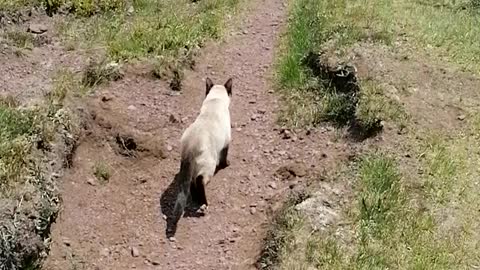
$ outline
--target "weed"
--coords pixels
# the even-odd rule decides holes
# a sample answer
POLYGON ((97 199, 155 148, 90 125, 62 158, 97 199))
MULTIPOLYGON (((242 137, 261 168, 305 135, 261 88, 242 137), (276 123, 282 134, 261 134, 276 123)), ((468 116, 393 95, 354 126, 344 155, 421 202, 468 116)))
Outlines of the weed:
POLYGON ((9 30, 4 33, 5 38, 14 46, 21 49, 29 49, 33 48, 34 44, 34 38, 33 34, 26 32, 21 29, 11 29, 13 30, 9 30))
POLYGON ((87 67, 84 69, 82 80, 82 84, 87 87, 93 87, 108 81, 117 80, 123 78, 123 74, 120 70, 119 64, 114 62, 108 63, 104 60, 100 61, 91 60, 87 67))
POLYGON ((110 170, 109 166, 102 162, 99 162, 95 164, 93 168, 93 173, 96 178, 102 183, 107 183, 109 180, 111 176, 110 170))

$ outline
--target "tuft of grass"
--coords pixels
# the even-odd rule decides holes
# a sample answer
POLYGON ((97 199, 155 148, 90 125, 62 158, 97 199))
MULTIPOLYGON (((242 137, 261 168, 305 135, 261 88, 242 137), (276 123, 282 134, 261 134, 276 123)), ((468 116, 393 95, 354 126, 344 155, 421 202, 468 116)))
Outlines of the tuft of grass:
POLYGON ((99 162, 93 165, 93 173, 94 175, 97 179, 99 181, 102 183, 107 183, 109 180, 111 176, 111 174, 109 166, 103 162, 99 162))
POLYGON ((14 28, 12 29, 7 31, 3 33, 3 35, 8 42, 12 45, 20 49, 30 49, 34 47, 34 42, 35 37, 30 33, 26 32, 26 31, 19 28, 14 28))
POLYGON ((370 80, 366 80, 361 83, 361 91, 358 105, 355 111, 355 118, 357 122, 366 132, 381 128, 381 120, 396 122, 401 126, 406 126, 409 118, 403 107, 395 100, 387 96, 384 92, 384 88, 380 86, 377 82, 370 80))
POLYGON ((106 60, 100 61, 91 60, 85 69, 83 73, 82 80, 82 84, 87 87, 93 87, 100 84, 104 83, 108 81, 117 80, 123 78, 123 74, 120 69, 120 65, 115 62, 106 63, 106 60))
POLYGON ((20 177, 26 172, 27 158, 30 152, 31 147, 38 138, 37 134, 41 133, 44 119, 34 111, 23 110, 12 107, 12 101, 8 99, 0 102, 0 190, 3 194, 8 191, 12 184, 20 180, 20 177))

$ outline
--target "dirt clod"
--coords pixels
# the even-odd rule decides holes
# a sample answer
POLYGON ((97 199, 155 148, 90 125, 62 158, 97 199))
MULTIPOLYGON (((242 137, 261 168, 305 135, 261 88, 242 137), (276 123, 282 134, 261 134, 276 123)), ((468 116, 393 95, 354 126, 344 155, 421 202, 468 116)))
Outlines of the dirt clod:
POLYGON ((303 177, 307 175, 307 169, 304 163, 300 162, 295 162, 281 167, 277 169, 276 174, 280 179, 285 180, 291 180, 295 178, 296 177, 303 177))

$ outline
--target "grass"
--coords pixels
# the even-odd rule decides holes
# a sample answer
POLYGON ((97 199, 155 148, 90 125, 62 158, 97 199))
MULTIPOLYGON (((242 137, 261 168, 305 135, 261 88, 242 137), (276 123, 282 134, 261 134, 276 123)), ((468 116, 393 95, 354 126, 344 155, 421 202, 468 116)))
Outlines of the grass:
MULTIPOLYGON (((393 39, 392 23, 385 23, 379 19, 389 16, 390 5, 384 4, 389 1, 374 1, 365 6, 359 1, 321 1, 299 0, 293 2, 291 10, 291 19, 284 39, 281 57, 277 65, 277 80, 286 104, 286 108, 280 117, 281 121, 292 126, 300 126, 317 125, 322 122, 328 121, 341 125, 347 125, 355 119, 358 99, 354 93, 345 95, 341 89, 334 89, 329 82, 315 77, 312 68, 307 67, 304 60, 307 55, 321 51, 325 45, 333 42, 339 50, 361 40, 371 40, 391 44, 393 39), (375 14, 372 10, 381 9, 382 15, 375 14)), ((362 105, 359 109, 358 115, 364 118, 365 127, 369 128, 374 124, 369 122, 373 118, 387 113, 373 112, 362 105)), ((383 104, 390 105, 394 102, 385 97, 374 100, 383 103, 378 104, 378 108, 383 108, 383 104)), ((368 88, 363 95, 362 103, 368 104, 369 98, 373 96, 368 88)), ((375 91, 377 96, 382 91, 375 91)))
POLYGON ((93 169, 93 173, 94 175, 97 179, 99 181, 102 183, 107 183, 109 180, 111 176, 111 174, 110 169, 108 165, 102 162, 97 162, 99 163, 94 164, 93 169))
POLYGON ((378 82, 370 80, 362 81, 361 87, 362 91, 361 91, 358 105, 355 111, 355 117, 364 130, 374 130, 380 125, 382 120, 391 121, 399 124, 399 126, 406 126, 410 118, 408 114, 399 102, 387 96, 383 87, 379 86, 378 82))
POLYGON ((123 74, 120 70, 120 65, 114 62, 108 63, 104 60, 98 62, 92 59, 85 69, 82 76, 81 83, 86 87, 90 87, 90 88, 108 81, 117 80, 123 78, 123 74))
MULTIPOLYGON (((480 24, 480 14, 477 0, 445 2, 417 0, 379 0, 369 1, 361 0, 349 1, 345 0, 333 1, 294 0, 290 8, 290 21, 282 43, 280 57, 276 67, 278 87, 281 91, 285 101, 285 108, 279 119, 286 124, 297 127, 301 126, 316 125, 325 120, 342 123, 349 119, 353 105, 334 92, 329 94, 325 87, 311 87, 318 84, 310 69, 303 64, 303 59, 310 53, 325 50, 341 56, 348 52, 351 45, 357 42, 365 42, 380 43, 388 46, 420 51, 448 61, 480 75, 480 47, 476 45, 480 39, 480 29, 474 26, 480 24)), ((357 115, 365 115, 376 109, 363 106, 357 115)), ((382 97, 376 100, 389 106, 393 102, 382 97)), ((377 108, 383 107, 381 103, 377 108)), ((367 126, 373 125, 367 122, 367 126)))
POLYGON ((44 126, 44 118, 35 111, 21 110, 14 107, 15 103, 11 98, 3 99, 0 104, 0 192, 5 193, 12 184, 21 179, 19 179, 25 172, 26 166, 28 161, 27 157, 33 144, 43 136, 44 126))
MULTIPOLYGON (((430 187, 423 191, 414 191, 405 185, 404 177, 395 160, 383 153, 373 153, 365 156, 354 168, 358 188, 352 211, 345 210, 344 216, 352 224, 348 230, 339 230, 335 226, 324 232, 312 230, 299 213, 291 212, 287 215, 282 215, 291 223, 279 222, 274 226, 276 233, 281 236, 281 241, 277 242, 277 268, 267 269, 308 269, 312 267, 323 269, 469 269, 478 264, 480 238, 478 233, 479 219, 477 214, 480 198, 474 188, 478 171, 462 181, 452 181, 450 185, 445 185, 440 179, 448 179, 452 170, 441 170, 441 175, 436 176, 430 187), (423 204, 427 207, 421 207, 415 201, 417 192, 426 195, 423 204), (450 201, 438 200, 438 190, 449 193, 450 201)), ((445 157, 433 150, 428 152, 425 162, 426 167, 436 171, 438 162, 445 163, 445 157)), ((457 177, 465 175, 457 171, 454 175, 457 177)), ((478 161, 478 155, 471 163, 478 161)), ((453 143, 452 147, 456 148, 457 143, 453 143)), ((453 160, 459 160, 454 155, 453 160)))
POLYGON ((207 0, 196 3, 186 0, 177 1, 173 0, 158 1, 150 0, 137 0, 132 2, 132 12, 124 11, 95 16, 88 19, 76 18, 61 26, 61 30, 67 41, 77 41, 80 48, 96 48, 100 47, 105 49, 109 60, 116 61, 149 58, 161 63, 167 59, 172 61, 190 56, 192 51, 202 46, 206 40, 220 37, 222 30, 222 22, 226 15, 232 12, 238 0, 221 1, 217 0, 207 0))
MULTIPOLYGON (((477 150, 479 146, 480 118, 472 114, 466 128, 445 132, 425 129, 415 124, 409 131, 411 136, 396 137, 410 152, 408 160, 390 144, 391 138, 384 137, 385 143, 378 143, 379 151, 363 153, 352 165, 349 171, 340 173, 339 181, 352 184, 353 200, 341 209, 342 225, 336 224, 323 230, 314 230, 308 219, 290 205, 288 214, 281 213, 286 220, 276 220, 272 230, 280 237, 271 236, 277 248, 270 248, 276 254, 268 256, 276 259, 264 269, 474 269, 480 266, 480 214, 480 197, 477 193, 480 174, 478 167, 480 155, 477 150)), ((355 121, 369 129, 384 121, 392 121, 404 126, 416 115, 408 115, 400 104, 374 78, 360 81, 360 90, 355 107, 337 91, 321 85, 321 79, 314 76, 312 69, 303 64, 306 55, 324 50, 342 58, 356 42, 368 42, 394 50, 399 48, 415 51, 441 59, 476 73, 480 72, 478 46, 472 45, 480 39, 480 29, 473 27, 480 19, 480 13, 475 1, 460 1, 452 2, 411 0, 339 1, 295 0, 291 4, 289 25, 281 46, 281 56, 277 66, 277 82, 285 101, 285 109, 281 117, 283 121, 295 126, 315 125, 324 121, 345 122, 353 112, 355 121)))
POLYGON ((0 196, 2 200, 0 235, 0 269, 37 269, 39 256, 48 246, 48 237, 51 224, 55 219, 59 209, 59 199, 55 181, 57 176, 53 172, 57 173, 56 165, 65 162, 74 147, 77 124, 64 107, 65 101, 69 95, 77 90, 73 74, 61 71, 55 78, 53 87, 47 97, 45 103, 39 104, 34 107, 24 108, 12 97, 0 97, 0 196), (12 216, 10 209, 17 209, 12 216))
POLYGON ((34 38, 33 34, 27 32, 22 29, 14 28, 4 32, 3 35, 8 42, 12 45, 20 49, 30 49, 34 47, 34 38))
POLYGON ((68 9, 72 13, 78 16, 91 16, 98 13, 103 13, 111 11, 117 11, 125 8, 126 1, 122 0, 0 0, 0 10, 4 10, 8 12, 14 12, 33 7, 41 7, 45 8, 48 14, 54 14, 59 8, 64 7, 68 9))

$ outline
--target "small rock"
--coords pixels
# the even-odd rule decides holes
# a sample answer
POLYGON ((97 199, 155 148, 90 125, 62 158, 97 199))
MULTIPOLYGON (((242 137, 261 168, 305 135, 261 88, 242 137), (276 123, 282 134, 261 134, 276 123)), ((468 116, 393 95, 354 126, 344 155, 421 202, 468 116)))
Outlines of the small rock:
POLYGON ((245 35, 249 33, 247 30, 243 30, 242 33, 245 35))
POLYGON ((167 220, 167 216, 164 214, 163 213, 162 218, 165 220, 167 220))
POLYGON ((130 110, 136 110, 137 109, 134 105, 130 105, 130 107, 129 105, 127 109, 130 110))
POLYGON ((171 114, 169 117, 169 122, 174 123, 179 123, 180 121, 175 115, 171 114))
POLYGON ((461 121, 462 121, 466 119, 466 115, 460 115, 456 118, 461 121))
POLYGON ((47 32, 47 30, 48 30, 46 26, 42 24, 37 24, 31 23, 28 28, 28 32, 30 32, 36 34, 41 34, 47 32))
POLYGON ((137 257, 139 256, 139 252, 138 248, 134 247, 131 247, 131 254, 133 257, 137 257))
POLYGON ((256 209, 255 207, 251 207, 250 210, 250 212, 253 216, 255 214, 257 210, 256 209))
POLYGON ((173 147, 169 145, 166 147, 167 151, 172 151, 173 149, 173 147))
POLYGON ((127 11, 128 15, 132 15, 135 11, 134 7, 132 6, 130 6, 127 11))
POLYGON ((178 91, 169 91, 171 92, 167 93, 167 95, 172 96, 179 96, 180 94, 180 92, 178 91))
POLYGON ((23 199, 26 201, 30 201, 32 198, 32 196, 30 192, 26 192, 23 196, 23 199))
POLYGON ((268 186, 273 189, 277 189, 277 186, 275 182, 270 182, 268 186))
POLYGON ((103 97, 102 95, 101 101, 103 102, 107 102, 113 99, 113 97, 111 96, 104 95, 103 97))
POLYGON ((153 265, 160 265, 160 262, 156 260, 150 260, 150 263, 153 265))
POLYGON ((286 129, 284 129, 280 132, 283 134, 282 138, 285 139, 291 139, 292 137, 292 135, 290 131, 286 129))
POLYGON ((176 242, 176 238, 172 236, 173 237, 170 237, 168 238, 170 242, 176 242))
POLYGON ((94 186, 96 185, 95 181, 91 178, 90 177, 87 181, 88 184, 94 186))
POLYGON ((266 110, 264 109, 259 109, 256 111, 260 114, 265 114, 266 112, 266 110))
POLYGON ((69 239, 65 238, 63 240, 63 244, 67 246, 71 246, 71 241, 69 239))

